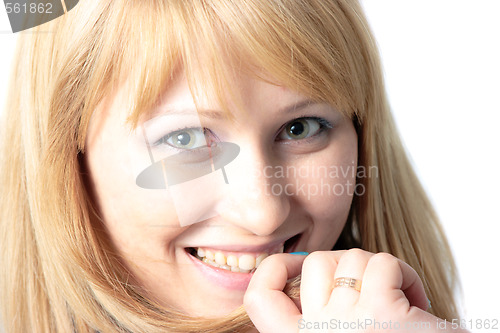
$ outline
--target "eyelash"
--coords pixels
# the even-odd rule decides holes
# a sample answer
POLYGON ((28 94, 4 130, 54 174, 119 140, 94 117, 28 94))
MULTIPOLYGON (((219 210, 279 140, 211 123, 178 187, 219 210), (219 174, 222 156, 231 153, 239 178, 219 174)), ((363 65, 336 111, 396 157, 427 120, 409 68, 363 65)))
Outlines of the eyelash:
POLYGON ((282 142, 284 141, 288 143, 297 143, 312 139, 330 130, 334 127, 332 123, 325 119, 320 117, 310 116, 302 116, 294 119, 288 122, 281 126, 276 135, 277 138, 283 130, 290 124, 291 124, 300 120, 313 120, 318 122, 319 126, 319 127, 318 131, 314 134, 312 136, 297 140, 278 140, 282 142))
MULTIPOLYGON (((175 135, 186 131, 194 130, 198 130, 202 129, 198 127, 184 127, 186 128, 181 128, 173 131, 165 135, 159 139, 154 142, 151 146, 155 147, 164 144, 166 144, 170 146, 175 149, 184 150, 173 146, 165 142, 169 139, 175 135)), ((219 140, 215 134, 210 129, 206 128, 202 128, 203 132, 204 136, 207 137, 207 133, 212 136, 218 141, 220 141, 219 140)))
MULTIPOLYGON (((310 120, 317 121, 319 125, 319 128, 316 133, 311 136, 302 139, 294 140, 276 140, 279 142, 287 141, 294 142, 299 142, 310 139, 316 137, 333 128, 332 123, 325 119, 320 117, 308 116, 301 116, 303 117, 298 117, 282 125, 275 136, 275 141, 280 134, 288 125, 301 120, 310 120)), ((173 146, 166 142, 169 139, 175 135, 184 131, 195 130, 201 130, 197 127, 187 127, 185 128, 181 128, 171 132, 162 137, 158 140, 153 143, 152 146, 155 147, 165 144, 169 145, 171 147, 180 151, 194 150, 197 148, 191 149, 185 149, 173 146)), ((207 138, 207 134, 214 138, 216 138, 210 142, 216 141, 220 141, 216 135, 211 130, 207 128, 203 128, 203 133, 207 138)))

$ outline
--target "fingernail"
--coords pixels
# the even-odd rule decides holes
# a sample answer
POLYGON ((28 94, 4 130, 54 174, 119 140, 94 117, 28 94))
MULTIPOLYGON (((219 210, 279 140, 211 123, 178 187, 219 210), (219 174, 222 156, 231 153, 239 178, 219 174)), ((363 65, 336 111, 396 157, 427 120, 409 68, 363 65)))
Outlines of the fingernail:
POLYGON ((428 309, 431 309, 431 302, 427 297, 428 303, 428 309))
POLYGON ((293 252, 289 254, 298 255, 307 255, 310 253, 306 252, 293 252))

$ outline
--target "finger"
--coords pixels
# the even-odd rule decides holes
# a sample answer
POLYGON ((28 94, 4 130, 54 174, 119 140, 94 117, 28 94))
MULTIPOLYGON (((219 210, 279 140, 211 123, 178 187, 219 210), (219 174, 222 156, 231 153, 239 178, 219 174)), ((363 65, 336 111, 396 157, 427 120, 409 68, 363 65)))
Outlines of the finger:
POLYGON ((387 253, 378 253, 371 258, 367 265, 363 279, 363 287, 367 290, 363 290, 361 297, 366 297, 366 300, 380 300, 384 299, 393 304, 403 297, 409 302, 409 306, 415 306, 425 311, 428 306, 428 302, 422 282, 414 269, 401 260, 387 253), (376 297, 382 294, 385 296, 384 298, 376 297))
POLYGON ((340 258, 346 251, 317 251, 308 255, 304 262, 302 269, 301 284, 301 304, 304 317, 317 312, 329 303, 330 300, 335 272, 340 258))
MULTIPOLYGON (((360 249, 350 249, 341 256, 338 266, 335 272, 334 278, 353 278, 362 282, 363 277, 368 261, 374 254, 360 249)), ((356 304, 360 295, 360 291, 355 290, 354 288, 346 287, 334 287, 333 282, 332 285, 333 290, 331 293, 331 302, 334 302, 343 306, 347 306, 356 304)))
POLYGON ((283 291, 286 281, 300 274, 302 266, 305 256, 285 254, 275 254, 263 260, 254 274, 250 282, 244 297, 244 306, 247 313, 259 332, 263 333, 282 332, 294 332, 298 331, 298 321, 301 317, 301 313, 292 300, 283 291))

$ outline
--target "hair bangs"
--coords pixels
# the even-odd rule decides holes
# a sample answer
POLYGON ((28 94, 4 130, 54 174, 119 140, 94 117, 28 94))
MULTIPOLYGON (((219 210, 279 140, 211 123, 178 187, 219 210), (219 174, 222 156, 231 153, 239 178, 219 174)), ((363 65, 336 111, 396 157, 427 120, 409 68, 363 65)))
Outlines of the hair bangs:
POLYGON ((60 104, 69 102, 65 109, 76 109, 81 116, 75 118, 79 123, 77 137, 79 150, 83 150, 89 122, 99 103, 124 84, 127 91, 127 104, 131 112, 129 120, 136 124, 140 115, 154 106, 163 88, 175 69, 178 50, 171 18, 168 14, 167 6, 163 1, 131 2, 119 1, 99 2, 91 7, 79 6, 54 23, 63 25, 65 20, 75 22, 67 31, 61 32, 67 48, 59 61, 66 64, 59 75, 60 87, 70 87, 55 97, 60 104), (158 14, 163 20, 153 20, 158 14), (95 16, 93 12, 101 14, 95 16))
POLYGON ((122 59, 121 70, 127 77, 130 83, 130 104, 132 112, 129 118, 134 128, 143 115, 153 108, 174 78, 183 71, 186 76, 196 104, 203 98, 216 101, 229 116, 229 100, 239 108, 242 104, 234 83, 238 76, 249 75, 267 82, 286 87, 316 100, 329 103, 348 118, 362 117, 370 94, 368 78, 372 76, 368 59, 352 53, 365 49, 360 28, 350 23, 352 18, 347 17, 341 3, 325 5, 320 1, 290 3, 283 1, 280 6, 264 1, 216 1, 194 0, 187 4, 181 1, 137 3, 126 9, 130 15, 125 15, 124 24, 128 26, 128 41, 122 59))

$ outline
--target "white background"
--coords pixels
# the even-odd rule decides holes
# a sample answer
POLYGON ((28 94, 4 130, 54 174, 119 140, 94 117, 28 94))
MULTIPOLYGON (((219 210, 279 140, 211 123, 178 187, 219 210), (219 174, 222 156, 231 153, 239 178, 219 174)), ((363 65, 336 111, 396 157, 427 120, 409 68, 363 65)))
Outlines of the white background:
MULTIPOLYGON (((400 132, 416 169, 438 212, 450 241, 458 264, 464 292, 463 313, 467 319, 500 319, 499 264, 500 198, 500 160, 498 146, 500 142, 500 0, 461 1, 457 0, 424 0, 414 1, 392 0, 363 0, 363 5, 380 47, 389 97, 400 132)), ((4 107, 11 62, 16 36, 9 32, 10 28, 4 7, 0 5, 0 106, 4 107)))
POLYGON ((424 0, 412 1, 390 0, 363 0, 363 4, 381 51, 389 98, 402 137, 416 169, 436 208, 450 241, 459 268, 464 293, 463 310, 467 319, 500 319, 499 263, 500 251, 499 240, 500 224, 500 174, 500 1, 492 0, 461 1, 457 0, 424 0))

